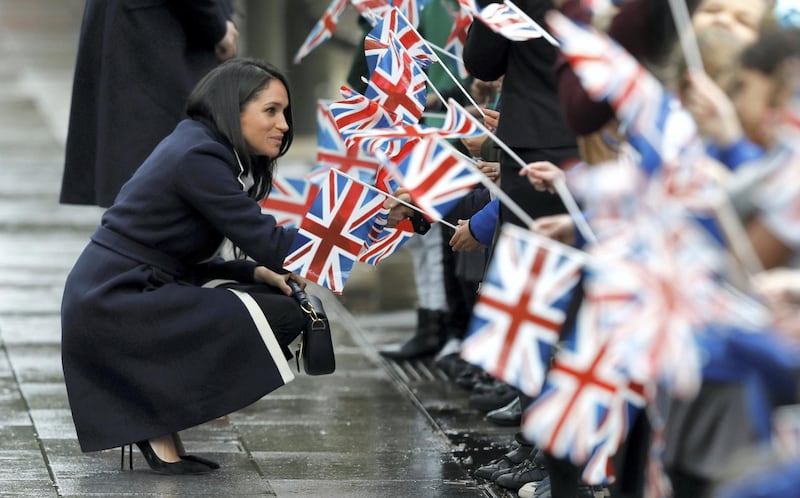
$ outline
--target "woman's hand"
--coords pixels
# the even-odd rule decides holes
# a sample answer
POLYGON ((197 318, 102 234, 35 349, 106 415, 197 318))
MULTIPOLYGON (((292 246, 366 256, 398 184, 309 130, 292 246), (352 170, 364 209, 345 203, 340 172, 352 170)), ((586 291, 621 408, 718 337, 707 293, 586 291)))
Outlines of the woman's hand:
POLYGON ((263 266, 257 266, 254 273, 254 280, 259 283, 262 283, 276 287, 286 295, 290 297, 293 293, 287 282, 290 279, 298 282, 301 288, 305 289, 307 282, 301 277, 293 273, 279 274, 263 266))

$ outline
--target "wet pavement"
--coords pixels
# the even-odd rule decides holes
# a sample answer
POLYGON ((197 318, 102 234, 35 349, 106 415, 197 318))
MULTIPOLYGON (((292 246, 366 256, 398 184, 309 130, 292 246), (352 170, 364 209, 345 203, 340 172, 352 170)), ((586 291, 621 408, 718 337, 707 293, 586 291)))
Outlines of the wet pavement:
POLYGON ((512 438, 513 429, 493 427, 467 406, 467 393, 443 379, 444 374, 430 362, 386 362, 376 352, 376 345, 406 339, 414 328, 414 310, 383 311, 381 302, 397 302, 386 282, 408 281, 408 261, 401 253, 377 273, 366 269, 354 278, 349 308, 371 311, 350 312, 336 296, 319 291, 332 320, 338 367, 334 375, 319 377, 300 376, 293 382, 247 408, 183 433, 188 449, 221 462, 221 471, 191 478, 150 474, 140 452, 134 451, 134 471, 121 471, 119 450, 81 454, 70 415, 61 369, 59 308, 64 279, 100 218, 100 208, 58 205, 72 72, 83 1, 77 0, 0 0, 0 496, 195 496, 460 497, 499 496, 503 493, 470 479, 471 469, 499 455, 512 438), (359 296, 372 305, 358 307, 359 296))

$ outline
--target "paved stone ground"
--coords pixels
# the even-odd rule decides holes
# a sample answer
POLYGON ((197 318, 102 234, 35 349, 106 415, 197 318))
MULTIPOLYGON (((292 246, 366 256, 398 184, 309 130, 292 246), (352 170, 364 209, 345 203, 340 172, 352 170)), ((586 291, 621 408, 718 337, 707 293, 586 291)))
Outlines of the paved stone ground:
MULTIPOLYGON (((300 375, 295 382, 243 410, 184 433, 187 448, 221 461, 223 469, 210 475, 190 478, 158 476, 148 472, 142 456, 135 450, 133 471, 120 471, 118 450, 81 454, 70 415, 61 369, 59 308, 64 278, 99 220, 101 209, 57 204, 72 73, 83 1, 77 0, 0 0, 0 495, 5 496, 201 496, 353 496, 376 497, 444 496, 448 497, 497 495, 497 491, 480 486, 469 478, 468 470, 496 455, 512 431, 487 428, 478 415, 465 410, 466 395, 447 385, 435 369, 412 366, 413 371, 428 371, 425 375, 409 378, 377 355, 372 345, 406 337, 415 323, 412 311, 354 316, 333 295, 322 293, 334 326, 338 368, 335 375, 316 378, 300 375)), ((354 292, 350 304, 392 302, 393 294, 368 270, 361 274, 362 292, 354 292)), ((408 272, 399 254, 395 274, 408 272)))

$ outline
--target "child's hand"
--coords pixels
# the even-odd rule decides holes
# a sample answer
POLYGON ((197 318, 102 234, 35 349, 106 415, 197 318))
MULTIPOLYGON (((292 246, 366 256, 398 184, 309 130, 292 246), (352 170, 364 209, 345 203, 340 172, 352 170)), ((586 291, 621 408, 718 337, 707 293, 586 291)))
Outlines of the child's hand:
POLYGON ((575 231, 574 224, 571 218, 568 214, 555 215, 538 218, 530 228, 535 233, 570 246, 575 245, 575 231))
POLYGON ((562 170, 552 163, 547 161, 540 161, 527 164, 526 168, 519 171, 519 176, 523 176, 527 175, 530 182, 537 191, 544 191, 555 192, 554 185, 556 181, 564 181, 565 176, 562 170))
POLYGON ((453 251, 470 251, 479 249, 485 247, 473 237, 469 229, 469 220, 462 220, 458 219, 458 227, 455 233, 450 239, 449 243, 453 251))

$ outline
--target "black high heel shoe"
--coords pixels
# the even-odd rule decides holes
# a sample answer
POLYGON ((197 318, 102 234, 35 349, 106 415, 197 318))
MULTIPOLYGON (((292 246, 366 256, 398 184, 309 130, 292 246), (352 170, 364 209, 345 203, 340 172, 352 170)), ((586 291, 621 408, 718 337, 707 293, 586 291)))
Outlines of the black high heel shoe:
POLYGON ((200 463, 209 467, 213 470, 219 469, 221 465, 216 462, 197 456, 188 454, 187 455, 181 439, 178 433, 173 433, 171 436, 179 457, 183 460, 187 460, 196 462, 200 463))
POLYGON ((199 463, 209 467, 210 469, 215 470, 220 468, 220 464, 214 461, 197 456, 195 455, 187 454, 185 455, 179 455, 182 460, 190 461, 199 463))
POLYGON ((177 462, 166 462, 160 459, 153 449, 148 440, 146 440, 134 443, 142 453, 150 468, 155 472, 160 474, 177 475, 194 475, 209 473, 213 468, 198 461, 183 459, 177 462))

